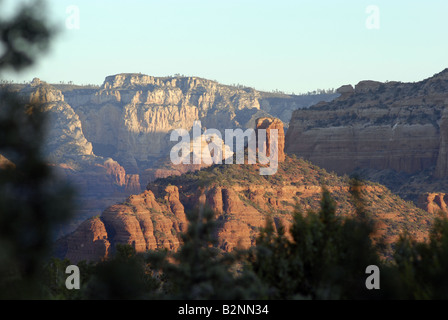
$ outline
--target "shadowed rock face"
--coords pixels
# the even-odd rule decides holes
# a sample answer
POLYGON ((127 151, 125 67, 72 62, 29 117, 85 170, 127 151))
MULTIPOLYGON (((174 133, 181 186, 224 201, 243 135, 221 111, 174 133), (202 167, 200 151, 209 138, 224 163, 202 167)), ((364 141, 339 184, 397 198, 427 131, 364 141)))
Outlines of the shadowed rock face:
POLYGON ((448 104, 448 69, 431 78, 417 83, 403 83, 395 82, 383 83, 371 81, 363 81, 356 85, 354 90, 346 85, 339 90, 343 95, 331 102, 307 109, 294 111, 286 138, 286 152, 304 157, 325 168, 341 173, 347 173, 357 168, 391 169, 412 173, 433 166, 437 167, 436 176, 447 176, 446 127, 446 116, 442 117, 448 104))
POLYGON ((111 248, 111 245, 108 239, 108 235, 103 222, 98 218, 92 218, 83 222, 78 228, 76 233, 66 242, 67 258, 74 263, 84 260, 89 261, 98 261, 109 256, 111 248))
POLYGON ((448 107, 443 110, 442 116, 440 122, 440 146, 438 152, 437 163, 436 161, 435 177, 439 178, 443 178, 448 177, 448 107))
POLYGON ((91 260, 96 261, 106 258, 114 252, 115 244, 119 243, 130 244, 139 252, 160 248, 175 250, 180 246, 180 233, 186 230, 186 218, 183 205, 179 200, 179 195, 177 187, 170 186, 163 190, 163 201, 156 199, 154 193, 148 190, 138 195, 130 196, 124 203, 113 205, 106 209, 100 217, 91 218, 85 221, 71 234, 58 240, 56 253, 67 258, 72 262, 76 263, 82 260, 91 260))
MULTIPOLYGON (((138 193, 142 191, 138 176, 127 174, 124 168, 114 159, 102 157, 94 154, 92 144, 84 135, 83 125, 78 115, 66 101, 61 91, 50 85, 36 78, 27 86, 21 89, 18 93, 26 102, 41 105, 47 116, 47 127, 46 138, 43 144, 43 151, 49 163, 54 169, 56 175, 72 184, 76 189, 77 194, 76 201, 78 205, 75 214, 75 224, 80 222, 89 217, 100 214, 108 206, 121 200, 133 192, 138 193)), ((61 233, 70 232, 72 227, 62 228, 61 233)))
MULTIPOLYGON (((340 97, 328 103, 323 103, 310 108, 294 111, 286 137, 286 153, 303 157, 324 168, 342 174, 361 169, 388 170, 411 175, 418 174, 426 170, 432 179, 446 179, 448 175, 448 124, 447 120, 448 100, 448 68, 430 78, 414 83, 363 81, 354 87, 344 86, 339 89, 340 97)), ((427 181, 424 187, 419 187, 413 193, 436 192, 444 190, 434 190, 427 181)), ((394 189, 395 185, 386 185, 394 189)), ((417 201, 409 195, 409 199, 417 201)))

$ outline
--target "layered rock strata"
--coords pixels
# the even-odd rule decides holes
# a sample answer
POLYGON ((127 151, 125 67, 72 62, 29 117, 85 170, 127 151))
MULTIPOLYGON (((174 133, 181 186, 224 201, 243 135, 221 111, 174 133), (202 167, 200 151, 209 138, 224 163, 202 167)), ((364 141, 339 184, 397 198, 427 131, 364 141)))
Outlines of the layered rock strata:
POLYGON ((296 110, 292 116, 286 138, 286 152, 307 158, 321 167, 341 173, 348 173, 357 168, 389 169, 410 173, 414 173, 432 166, 436 167, 435 176, 444 178, 447 174, 446 130, 447 130, 445 110, 448 105, 448 69, 431 78, 415 83, 362 81, 353 88, 345 85, 339 89, 341 96, 331 102, 317 105, 308 109, 296 110))
POLYGON ((362 81, 354 87, 347 85, 337 90, 342 95, 331 102, 318 104, 307 109, 296 110, 292 116, 286 137, 286 153, 303 157, 326 169, 342 174, 350 174, 354 172, 365 172, 364 178, 384 184, 399 195, 418 204, 420 195, 431 193, 446 193, 448 186, 448 68, 430 78, 415 83, 362 81))

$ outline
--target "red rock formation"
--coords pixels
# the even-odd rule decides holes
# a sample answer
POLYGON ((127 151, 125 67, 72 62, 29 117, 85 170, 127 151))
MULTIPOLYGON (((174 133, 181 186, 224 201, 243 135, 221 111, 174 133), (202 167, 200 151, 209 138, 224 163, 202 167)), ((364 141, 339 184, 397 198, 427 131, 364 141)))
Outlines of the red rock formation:
POLYGON ((270 130, 274 129, 278 130, 278 146, 277 150, 278 156, 278 161, 281 162, 285 160, 285 155, 284 151, 285 145, 285 141, 284 126, 282 121, 276 118, 270 118, 264 117, 256 120, 256 129, 266 129, 266 156, 270 156, 271 141, 271 137, 270 130))
POLYGON ((102 166, 106 169, 106 174, 110 176, 111 176, 113 183, 119 186, 123 186, 126 185, 126 173, 123 167, 115 161, 111 159, 107 159, 102 166))
MULTIPOLYGON (((250 165, 225 165, 217 178, 232 174, 234 178, 231 183, 219 180, 213 181, 213 170, 206 170, 199 176, 210 175, 205 186, 198 178, 186 179, 183 175, 178 178, 175 186, 171 184, 176 180, 162 179, 150 184, 145 192, 131 196, 121 204, 113 205, 103 212, 101 219, 107 232, 107 238, 112 247, 119 243, 131 244, 138 251, 160 248, 177 250, 181 244, 180 234, 187 229, 186 211, 202 206, 206 206, 214 211, 217 224, 218 245, 222 250, 229 251, 239 248, 247 248, 254 245, 260 228, 266 225, 266 217, 271 216, 277 228, 281 223, 288 230, 292 223, 296 202, 305 210, 319 210, 322 190, 320 184, 321 178, 326 181, 328 189, 337 201, 337 214, 351 215, 354 211, 349 190, 349 185, 340 178, 322 171, 299 159, 286 158, 284 162, 280 163, 278 172, 272 177, 260 176, 257 170, 250 165)), ((378 185, 366 185, 360 191, 365 198, 372 201, 369 205, 369 209, 378 223, 377 238, 384 238, 389 243, 396 241, 403 228, 407 228, 409 232, 421 240, 426 236, 430 218, 425 213, 393 195, 385 187, 378 185)), ((73 244, 82 239, 94 239, 88 234, 88 223, 68 237, 73 244)), ((75 256, 80 260, 81 252, 72 245, 64 256, 75 256)))
POLYGON ((448 202, 448 195, 444 193, 428 193, 424 194, 420 197, 418 202, 418 206, 424 210, 432 214, 443 213, 447 214, 448 212, 447 204, 448 202))
POLYGON ((10 169, 15 168, 15 164, 8 159, 2 155, 0 153, 0 170, 10 168, 10 169))
POLYGON ((126 174, 125 181, 125 193, 130 194, 137 194, 141 193, 142 189, 141 188, 139 175, 137 174, 126 174))
POLYGON ((98 218, 92 218, 85 221, 77 228, 76 232, 67 239, 67 252, 66 257, 73 263, 77 263, 82 260, 93 261, 97 261, 108 257, 110 253, 111 245, 108 239, 108 235, 104 223, 98 218))

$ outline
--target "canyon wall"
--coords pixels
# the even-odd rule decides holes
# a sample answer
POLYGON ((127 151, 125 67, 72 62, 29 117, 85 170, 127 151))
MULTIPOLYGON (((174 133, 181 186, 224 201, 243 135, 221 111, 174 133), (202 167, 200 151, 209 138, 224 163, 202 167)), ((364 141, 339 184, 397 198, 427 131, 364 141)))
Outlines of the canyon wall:
POLYGON ((307 106, 313 102, 333 98, 334 95, 321 95, 313 98, 260 92, 252 88, 222 85, 217 82, 196 77, 156 77, 139 74, 118 74, 106 78, 100 89, 83 95, 78 91, 67 92, 66 99, 80 117, 87 140, 91 142, 96 154, 113 158, 119 162, 128 173, 138 174, 149 168, 154 168, 154 162, 166 156, 175 142, 170 142, 169 133, 174 129, 183 129, 190 131, 195 120, 200 120, 203 129, 212 128, 220 130, 239 128, 254 128, 256 118, 281 114, 284 119, 283 125, 287 126, 290 115, 295 109, 307 106))
POLYGON ((286 139, 286 152, 304 157, 325 168, 341 173, 350 172, 359 167, 364 168, 389 169, 413 173, 432 166, 437 167, 436 176, 447 176, 446 134, 447 128, 445 109, 448 105, 448 69, 433 77, 420 82, 412 83, 362 81, 354 87, 344 86, 339 89, 341 96, 331 102, 318 104, 308 109, 301 109, 294 112, 291 119, 286 139))
POLYGON ((395 191, 402 190, 401 196, 417 202, 420 193, 431 192, 446 192, 448 185, 448 155, 447 151, 448 135, 448 68, 430 78, 416 83, 362 81, 354 87, 347 85, 337 89, 341 96, 330 102, 317 104, 307 109, 296 110, 292 116, 286 138, 286 152, 305 158, 326 169, 342 174, 355 172, 364 169, 372 169, 371 174, 364 177, 367 179, 373 179, 390 169, 405 178, 400 185, 395 181, 377 180, 395 191), (412 184, 413 191, 405 188, 412 184), (439 181, 436 186, 433 181, 439 181))

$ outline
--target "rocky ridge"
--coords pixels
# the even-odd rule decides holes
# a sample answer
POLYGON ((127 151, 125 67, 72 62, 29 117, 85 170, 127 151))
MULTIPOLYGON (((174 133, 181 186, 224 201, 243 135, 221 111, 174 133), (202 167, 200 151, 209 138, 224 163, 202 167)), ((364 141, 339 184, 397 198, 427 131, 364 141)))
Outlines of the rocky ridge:
POLYGON ((354 87, 347 85, 338 89, 340 96, 331 102, 318 104, 307 109, 296 110, 292 116, 286 138, 286 152, 305 158, 322 167, 342 174, 356 171, 365 173, 364 178, 382 183, 394 191, 398 191, 401 196, 417 203, 420 195, 426 192, 448 192, 446 181, 448 176, 447 165, 448 161, 447 144, 447 136, 448 128, 446 119, 448 103, 448 68, 430 78, 415 83, 362 81, 354 87), (386 178, 391 174, 401 177, 402 184, 386 178), (374 180, 380 176, 387 179, 374 180), (410 190, 409 185, 413 185, 415 189, 410 190), (424 171, 427 177, 421 177, 424 171))

